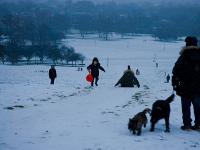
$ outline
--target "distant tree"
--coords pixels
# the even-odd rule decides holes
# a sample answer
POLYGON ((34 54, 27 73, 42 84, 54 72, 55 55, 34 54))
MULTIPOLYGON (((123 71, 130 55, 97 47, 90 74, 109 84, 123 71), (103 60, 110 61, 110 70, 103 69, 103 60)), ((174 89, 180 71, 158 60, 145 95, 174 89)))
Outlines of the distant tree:
MULTIPOLYGON (((126 33, 137 34, 149 34, 155 36, 156 39, 167 40, 171 39, 176 41, 177 37, 182 37, 188 35, 193 35, 200 37, 199 23, 200 21, 200 13, 199 4, 163 5, 153 5, 149 3, 146 5, 140 5, 136 3, 126 4, 117 4, 113 2, 103 3, 96 3, 86 0, 77 1, 67 0, 64 2, 50 1, 52 2, 46 1, 42 3, 36 3, 32 1, 23 1, 19 3, 12 3, 5 0, 0 2, 0 41, 1 43, 6 41, 6 58, 7 56, 7 49, 9 49, 8 53, 10 58, 10 47, 14 47, 11 49, 19 49, 15 51, 19 60, 18 53, 19 50, 23 58, 26 58, 27 62, 32 59, 33 54, 40 59, 41 63, 47 58, 51 57, 55 62, 58 58, 54 58, 59 52, 51 49, 52 46, 60 46, 61 41, 66 38, 69 31, 75 31, 73 29, 80 31, 81 37, 85 39, 85 35, 91 32, 99 34, 99 38, 106 40, 110 39, 113 32, 121 34, 122 38, 126 33), (32 43, 32 48, 31 50, 27 43, 32 43), (54 55, 49 56, 51 53, 57 53, 54 55), (2 41, 1 37, 5 38, 2 41)), ((68 64, 72 60, 77 59, 78 56, 74 55, 73 48, 67 47, 64 51, 60 51, 62 57, 60 59, 64 61, 64 58, 68 64)), ((1 50, 1 60, 6 60, 1 50)))
POLYGON ((24 24, 23 20, 22 20, 20 15, 15 15, 9 14, 5 16, 3 16, 2 21, 2 22, 5 26, 5 33, 8 37, 11 42, 9 43, 17 43, 19 45, 24 45, 25 41, 24 34, 24 24))
POLYGON ((42 63, 43 65, 44 61, 45 57, 46 59, 48 48, 48 46, 42 45, 34 45, 35 52, 35 56, 39 58, 40 59, 40 63, 42 63))
POLYGON ((71 62, 72 60, 72 65, 74 61, 75 65, 77 64, 77 61, 81 61, 83 65, 84 57, 81 55, 83 54, 77 53, 73 53, 70 58, 71 62))
POLYGON ((80 15, 76 15, 77 19, 77 26, 75 26, 79 29, 81 37, 84 39, 85 38, 85 34, 86 35, 90 32, 94 30, 93 25, 94 27, 94 20, 92 14, 78 14, 80 15))
POLYGON ((175 40, 179 37, 178 36, 176 32, 177 28, 176 25, 171 22, 170 22, 167 20, 162 20, 158 27, 156 28, 155 32, 155 36, 162 40, 168 39, 169 40, 175 40))
POLYGON ((0 59, 2 62, 4 64, 6 60, 6 55, 5 46, 0 44, 0 59))
POLYGON ((77 63, 77 61, 81 61, 83 65, 83 62, 85 58, 82 54, 78 53, 76 53, 73 47, 62 46, 60 49, 61 55, 62 60, 65 60, 68 65, 70 61, 71 62, 73 63, 71 64, 77 63))
POLYGON ((113 24, 112 20, 113 21, 111 16, 106 16, 108 15, 104 16, 100 15, 98 18, 97 25, 98 23, 97 30, 99 32, 100 38, 103 38, 104 40, 108 40, 109 33, 113 31, 113 24))
POLYGON ((71 59, 73 55, 75 52, 74 48, 72 47, 68 47, 64 46, 60 49, 62 49, 62 56, 63 60, 65 60, 68 65, 71 60, 72 62, 72 59, 71 59))
POLYGON ((85 56, 79 53, 78 52, 79 56, 78 59, 79 57, 79 61, 81 61, 81 64, 84 64, 85 56))
POLYGON ((69 29, 70 31, 71 24, 71 20, 69 16, 67 15, 69 14, 60 14, 56 13, 53 17, 52 15, 52 18, 50 22, 50 25, 52 29, 59 38, 64 38, 64 37, 68 32, 69 29))
POLYGON ((8 44, 7 42, 6 50, 6 54, 8 61, 12 63, 13 64, 19 63, 18 62, 19 60, 22 56, 22 51, 20 50, 22 50, 20 46, 13 42, 9 42, 8 44))
POLYGON ((35 37, 31 39, 33 44, 35 48, 35 53, 38 58, 39 56, 40 62, 41 63, 43 63, 45 58, 47 57, 51 59, 55 62, 56 60, 57 62, 57 57, 59 57, 59 53, 57 47, 57 46, 59 42, 63 37, 61 33, 62 32, 57 32, 57 30, 52 29, 51 25, 50 25, 46 23, 41 23, 41 22, 35 25, 36 27, 33 32, 33 37, 35 37))
POLYGON ((31 59, 33 58, 35 53, 34 48, 31 44, 30 46, 24 46, 23 49, 22 55, 25 59, 26 57, 27 64, 29 64, 31 59))
POLYGON ((95 9, 95 5, 92 1, 86 0, 81 0, 83 1, 78 1, 74 3, 73 8, 73 9, 75 12, 86 13, 84 12, 92 13, 96 11, 95 9))
POLYGON ((61 54, 61 52, 59 48, 57 47, 59 46, 54 45, 56 46, 51 46, 49 49, 48 54, 47 52, 47 57, 52 60, 55 65, 59 59, 62 59, 61 54))

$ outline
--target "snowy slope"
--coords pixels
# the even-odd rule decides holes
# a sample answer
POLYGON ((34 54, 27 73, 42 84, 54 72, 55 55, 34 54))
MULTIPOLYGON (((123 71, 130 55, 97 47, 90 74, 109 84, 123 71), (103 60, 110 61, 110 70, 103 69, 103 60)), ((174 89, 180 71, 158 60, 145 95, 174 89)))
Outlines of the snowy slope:
POLYGON ((48 72, 49 66, 0 66, 0 150, 100 150, 118 150, 147 149, 151 150, 158 149, 174 150, 179 149, 200 149, 200 133, 195 131, 187 132, 181 131, 180 127, 182 123, 180 103, 180 98, 176 97, 175 101, 171 105, 172 109, 170 121, 171 121, 171 133, 164 133, 164 121, 160 121, 156 127, 155 133, 149 132, 149 123, 140 137, 132 135, 127 128, 128 119, 140 111, 147 107, 151 107, 152 103, 159 98, 164 99, 171 94, 172 90, 171 85, 164 83, 165 79, 165 72, 170 73, 174 63, 177 58, 180 47, 184 44, 183 42, 169 43, 155 42, 152 38, 143 36, 133 39, 129 39, 117 41, 106 41, 74 39, 68 40, 67 43, 73 46, 80 52, 87 56, 88 59, 87 64, 89 64, 93 56, 98 56, 102 64, 106 69, 106 73, 101 73, 101 77, 99 83, 99 87, 90 88, 84 78, 87 73, 85 67, 83 72, 78 72, 76 68, 57 67, 58 77, 54 86, 49 85, 48 72), (114 88, 113 86, 117 81, 128 64, 130 64, 134 69, 139 68, 141 74, 138 78, 141 84, 141 88, 114 88), (5 109, 7 106, 21 105, 25 108, 14 107, 14 110, 5 109), (159 68, 156 70, 154 60, 159 63, 159 68), (109 62, 106 61, 109 57, 109 62))

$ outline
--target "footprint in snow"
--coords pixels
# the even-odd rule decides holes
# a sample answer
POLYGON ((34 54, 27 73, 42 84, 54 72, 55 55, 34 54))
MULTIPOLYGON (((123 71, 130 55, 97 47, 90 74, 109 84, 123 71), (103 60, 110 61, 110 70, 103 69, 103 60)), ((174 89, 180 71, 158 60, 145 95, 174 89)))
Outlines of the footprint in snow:
POLYGON ((13 105, 15 106, 10 106, 3 108, 9 110, 14 110, 16 108, 25 108, 25 106, 21 105, 13 105))
POLYGON ((44 102, 49 101, 48 99, 41 99, 40 101, 44 102))
POLYGON ((34 98, 30 98, 27 100, 34 101, 36 100, 34 98))
POLYGON ((78 91, 73 93, 69 95, 69 97, 76 96, 82 96, 90 94, 93 88, 94 87, 88 86, 84 87, 82 90, 81 88, 77 88, 78 90, 78 91))
POLYGON ((149 90, 150 89, 149 86, 145 85, 143 86, 145 90, 149 90))
POLYGON ((116 116, 120 116, 120 115, 112 111, 107 111, 109 112, 102 111, 104 112, 100 112, 104 115, 107 114, 112 114, 116 116))

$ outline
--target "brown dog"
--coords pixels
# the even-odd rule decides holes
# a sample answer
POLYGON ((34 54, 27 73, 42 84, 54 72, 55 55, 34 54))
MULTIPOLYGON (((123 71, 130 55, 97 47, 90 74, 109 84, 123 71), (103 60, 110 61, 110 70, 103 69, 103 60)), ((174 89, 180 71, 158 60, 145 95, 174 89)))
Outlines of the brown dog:
POLYGON ((129 119, 128 128, 133 134, 136 134, 136 130, 137 132, 138 137, 140 135, 141 135, 142 130, 142 126, 146 127, 146 125, 148 121, 147 116, 146 118, 146 113, 150 113, 152 111, 148 108, 145 109, 141 112, 137 114, 131 119, 129 119))

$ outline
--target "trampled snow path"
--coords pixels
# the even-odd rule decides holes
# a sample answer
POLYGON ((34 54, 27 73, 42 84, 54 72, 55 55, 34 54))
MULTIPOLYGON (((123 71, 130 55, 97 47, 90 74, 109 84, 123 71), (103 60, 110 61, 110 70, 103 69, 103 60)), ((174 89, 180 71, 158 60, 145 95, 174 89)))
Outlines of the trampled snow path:
MULTIPOLYGON (((172 60, 173 53, 168 54, 170 59, 160 58, 159 63, 159 67, 157 70, 149 54, 144 59, 132 60, 131 59, 123 60, 117 59, 118 55, 117 56, 107 53, 114 58, 110 62, 109 67, 106 67, 106 62, 102 60, 102 65, 106 68, 106 73, 101 73, 101 78, 99 82, 99 87, 90 88, 84 79, 87 71, 79 72, 74 68, 57 67, 58 77, 54 86, 49 85, 48 72, 49 66, 0 66, 0 150, 95 150, 118 150, 147 149, 151 150, 158 149, 174 150, 179 149, 200 149, 200 133, 195 131, 187 132, 181 131, 180 127, 182 123, 181 116, 180 100, 177 96, 175 100, 171 105, 171 133, 164 133, 164 121, 160 121, 157 125, 154 133, 149 132, 149 123, 140 137, 132 135, 127 128, 128 119, 140 111, 147 107, 151 107, 152 103, 159 98, 165 98, 171 94, 172 90, 171 85, 164 83, 164 72, 169 72, 172 68, 176 55, 172 60), (127 60, 131 66, 140 68, 141 74, 138 78, 141 84, 141 88, 116 88, 112 86, 118 80, 127 64, 127 60), (24 108, 16 107, 12 110, 4 109, 6 107, 19 106, 24 106, 24 108)), ((170 47, 178 47, 176 43, 169 43, 170 47)), ((156 45, 158 47, 163 44, 158 42, 156 45)), ((92 53, 87 54, 91 57, 92 53)), ((87 48, 91 48, 89 44, 87 48)))

